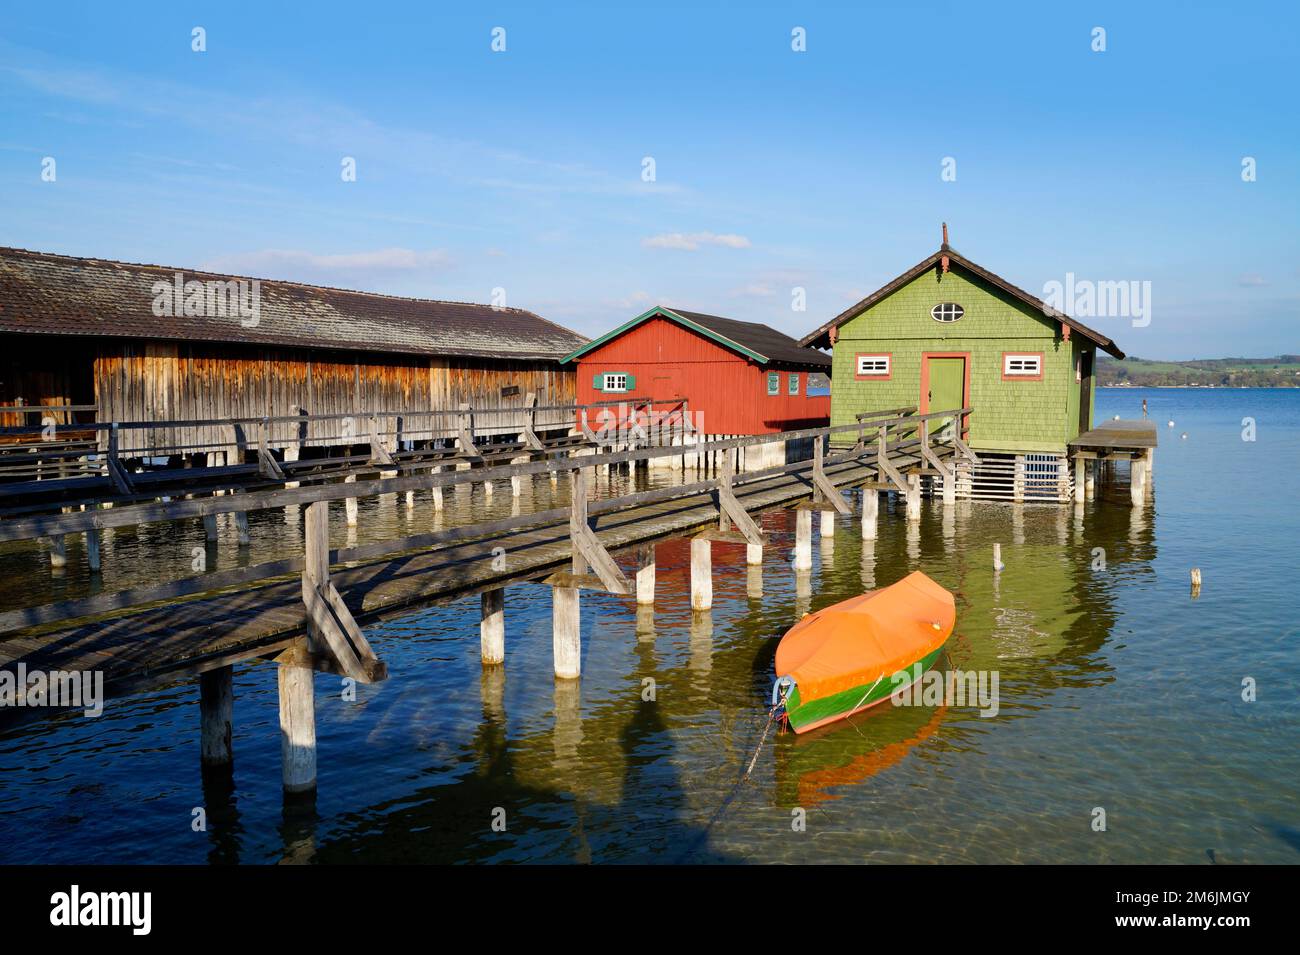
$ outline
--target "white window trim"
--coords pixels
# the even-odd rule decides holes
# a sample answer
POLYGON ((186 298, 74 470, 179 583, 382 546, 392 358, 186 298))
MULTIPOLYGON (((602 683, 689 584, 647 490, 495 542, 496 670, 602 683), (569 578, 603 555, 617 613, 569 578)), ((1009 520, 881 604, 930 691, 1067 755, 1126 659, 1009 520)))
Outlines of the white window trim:
POLYGON ((627 384, 627 376, 623 373, 604 373, 602 382, 603 386, 601 389, 603 393, 624 393, 628 391, 627 384), (617 384, 621 380, 621 385, 617 384))
POLYGON ((934 305, 930 311, 932 319, 942 324, 950 324, 959 320, 964 317, 965 309, 959 303, 949 302, 945 302, 934 305), (942 318, 938 316, 941 314, 950 314, 950 309, 956 309, 959 313, 950 318, 942 318))
POLYGON ((888 377, 891 372, 892 356, 885 354, 876 355, 862 354, 857 357, 857 364, 856 375, 860 377, 888 377), (883 363, 881 367, 869 369, 864 367, 868 362, 875 363, 883 363))
POLYGON ((1039 377, 1042 373, 1042 357, 1034 353, 1005 353, 1003 375, 1010 377, 1039 377), (1013 367, 1013 363, 1019 363, 1019 367, 1013 367))

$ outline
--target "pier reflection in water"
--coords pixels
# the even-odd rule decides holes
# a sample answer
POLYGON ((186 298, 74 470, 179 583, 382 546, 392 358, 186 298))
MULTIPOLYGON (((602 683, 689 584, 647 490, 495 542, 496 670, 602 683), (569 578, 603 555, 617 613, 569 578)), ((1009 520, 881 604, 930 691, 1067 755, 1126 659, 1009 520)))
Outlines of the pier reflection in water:
MULTIPOLYGON (((484 670, 478 660, 477 597, 370 628, 369 636, 393 675, 386 683, 348 688, 335 676, 316 676, 320 779, 315 805, 286 805, 281 801, 274 670, 260 665, 237 667, 234 775, 205 781, 197 769, 197 689, 193 683, 111 705, 103 717, 37 723, 0 737, 0 862, 80 860, 274 863, 372 861, 1184 861, 1296 861, 1296 714, 1238 701, 1245 662, 1293 687, 1298 669, 1279 632, 1295 516, 1257 501, 1206 501, 1195 478, 1212 458, 1226 480, 1237 466, 1226 428, 1240 412, 1178 408, 1177 419, 1201 441, 1162 448, 1154 508, 1132 509, 1125 488, 1084 507, 927 502, 920 524, 907 525, 901 502, 882 499, 878 539, 861 541, 856 517, 842 517, 805 574, 792 571, 793 514, 766 514, 764 566, 746 567, 744 546, 714 544, 714 609, 690 610, 687 542, 660 544, 656 606, 584 592, 582 680, 556 682, 551 673, 550 596, 542 586, 511 588, 505 666, 484 670), (763 730, 776 641, 801 614, 897 579, 921 568, 957 595, 958 621, 946 667, 999 672, 999 712, 985 720, 974 706, 882 707, 805 736, 770 738, 751 777, 716 821, 713 816, 739 780, 763 730), (1194 602, 1187 593, 1187 568, 1207 566, 1207 587, 1194 602), (1107 806, 1110 832, 1092 833, 1090 812, 1107 806), (191 829, 193 808, 206 809, 207 831, 191 829), (1006 570, 993 573, 993 544, 1000 543, 1006 570), (807 812, 807 831, 791 829, 796 809, 807 812)), ((567 488, 539 478, 517 503, 507 489, 450 495, 441 517, 421 498, 364 504, 358 542, 481 515, 564 502, 567 488)), ((159 579, 201 539, 164 538, 148 527, 104 534, 105 565, 139 583, 159 579)), ((31 573, 30 554, 0 552, 3 587, 56 599, 90 590, 74 554, 63 577, 31 573)), ((295 510, 254 516, 252 547, 240 553, 227 526, 215 550, 218 563, 268 559, 300 528, 295 510)), ((1290 461, 1288 495, 1296 491, 1297 444, 1259 449, 1290 461)))

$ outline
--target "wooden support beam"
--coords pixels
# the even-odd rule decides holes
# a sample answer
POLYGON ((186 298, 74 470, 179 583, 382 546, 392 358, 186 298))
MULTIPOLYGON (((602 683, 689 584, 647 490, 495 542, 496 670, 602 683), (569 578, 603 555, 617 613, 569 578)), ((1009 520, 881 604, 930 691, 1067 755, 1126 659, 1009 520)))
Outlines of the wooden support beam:
POLYGON ((475 446, 474 437, 474 429, 472 411, 468 403, 460 403, 457 418, 457 450, 460 457, 473 461, 483 461, 482 457, 475 446))
POLYGON ((278 666, 279 712, 281 735, 283 791, 287 794, 305 794, 315 791, 317 782, 316 761, 316 735, 314 711, 314 670, 303 667, 282 664, 278 666))
POLYGON ((271 452, 269 448, 269 435, 270 427, 269 418, 263 417, 259 425, 258 464, 261 476, 275 480, 284 481, 286 476, 271 452))
POLYGON ((906 493, 906 519, 913 522, 921 520, 921 505, 920 474, 909 474, 908 479, 908 489, 906 493))
POLYGON ((519 438, 528 449, 536 451, 545 451, 545 445, 535 433, 535 427, 537 396, 534 392, 530 392, 525 396, 524 407, 525 411, 524 426, 519 438))
POLYGON ((386 667, 376 657, 358 625, 329 577, 328 505, 322 501, 309 506, 304 513, 305 543, 302 594, 307 614, 312 651, 331 655, 343 674, 366 684, 386 678, 386 667))
POLYGON ((52 536, 49 540, 49 551, 50 565, 52 569, 57 569, 66 567, 67 562, 66 543, 66 539, 63 534, 52 536))
POLYGON ((199 676, 200 692, 201 748, 201 765, 206 769, 229 767, 233 760, 232 736, 233 732, 233 666, 228 665, 202 672, 199 676))
POLYGON ((379 432, 378 415, 372 414, 369 419, 370 427, 369 435, 370 451, 370 463, 378 465, 395 465, 394 457, 384 445, 379 432))
POLYGON ((105 459, 108 475, 119 494, 130 495, 134 493, 134 489, 126 472, 119 460, 119 426, 118 422, 113 422, 109 431, 107 453, 105 459))
POLYGON ((1130 496, 1132 507, 1143 507, 1146 502, 1146 472, 1147 462, 1145 457, 1134 457, 1130 464, 1130 496))
MULTIPOLYGON (((348 497, 345 501, 345 507, 346 521, 348 526, 356 526, 358 521, 358 503, 356 497, 348 497)), ((356 483, 357 478, 355 474, 349 474, 344 479, 344 483, 356 483)))
POLYGON ((481 595, 481 621, 480 625, 481 647, 481 662, 486 666, 501 664, 504 660, 505 644, 504 587, 485 591, 481 595))
POLYGON ((587 512, 587 481, 585 468, 573 472, 573 483, 570 516, 570 532, 573 548, 573 573, 584 573, 589 566, 600 578, 609 592, 625 596, 631 592, 631 585, 589 526, 587 512))
POLYGON ((936 455, 930 445, 928 431, 929 421, 921 421, 920 426, 920 451, 922 456, 932 467, 946 483, 953 477, 953 470, 936 455))
MULTIPOLYGON (((814 486, 814 497, 819 496, 837 512, 843 514, 851 514, 851 508, 839 490, 827 477, 824 470, 824 460, 823 441, 821 437, 813 438, 813 448, 814 452, 812 474, 812 478, 814 486)), ((833 518, 831 527, 833 531, 833 518)))
POLYGON ((728 523, 734 523, 737 529, 744 537, 747 544, 761 547, 765 540, 763 533, 757 524, 735 497, 733 486, 733 467, 730 453, 726 453, 723 459, 717 485, 717 491, 719 511, 719 531, 728 531, 728 523))
POLYGON ((1085 472, 1087 471, 1087 465, 1085 460, 1076 456, 1074 460, 1074 499, 1076 503, 1084 503, 1086 495, 1086 486, 1087 480, 1085 472))
POLYGON ((892 464, 889 459, 888 449, 887 426, 881 426, 878 430, 876 461, 879 476, 888 478, 899 492, 907 495, 909 487, 902 475, 892 464))
POLYGON ((691 564, 690 569, 691 591, 691 605, 693 610, 707 610, 711 608, 713 596, 711 562, 711 541, 706 537, 697 536, 691 540, 691 564))

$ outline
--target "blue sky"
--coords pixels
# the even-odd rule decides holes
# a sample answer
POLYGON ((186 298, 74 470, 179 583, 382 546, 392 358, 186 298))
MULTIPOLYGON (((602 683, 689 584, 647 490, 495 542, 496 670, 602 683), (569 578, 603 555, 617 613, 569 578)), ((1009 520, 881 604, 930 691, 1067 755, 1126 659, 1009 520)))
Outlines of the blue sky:
POLYGON ((1177 359, 1300 352, 1300 128, 1295 101, 1300 16, 1294 3, 696 4, 311 4, 309 15, 266 3, 9 5, 0 28, 0 245, 457 300, 486 301, 501 287, 508 301, 593 336, 660 302, 770 324, 800 336, 934 251, 946 219, 954 249, 1037 295, 1053 279, 1151 282, 1151 324, 1101 316, 1090 321, 1133 355, 1177 359), (206 29, 207 52, 191 51, 193 27, 206 29), (356 158, 356 182, 341 180, 342 157, 356 158), (1242 182, 1242 157, 1255 158, 1257 181, 1242 182), (791 50, 792 28, 806 29, 807 51, 791 50), (806 288, 807 311, 792 310, 792 288, 806 288), (940 180, 944 157, 956 159, 956 181, 940 180), (56 159, 56 181, 41 180, 43 158, 56 159), (1091 50, 1096 26, 1106 28, 1106 51, 1091 50), (642 181, 643 157, 655 159, 655 182, 642 181), (505 52, 490 49, 496 26, 505 28, 505 52))

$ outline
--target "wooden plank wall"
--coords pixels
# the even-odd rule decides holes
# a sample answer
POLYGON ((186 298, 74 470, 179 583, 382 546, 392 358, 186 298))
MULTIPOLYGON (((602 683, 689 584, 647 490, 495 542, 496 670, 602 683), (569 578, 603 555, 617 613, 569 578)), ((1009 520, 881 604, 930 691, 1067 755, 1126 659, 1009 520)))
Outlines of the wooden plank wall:
MULTIPOLYGON (((525 395, 535 392, 540 406, 573 403, 575 374, 554 362, 385 355, 350 355, 345 353, 182 343, 105 341, 94 359, 94 381, 99 421, 191 420, 274 417, 301 414, 354 416, 350 432, 343 421, 312 422, 306 436, 306 446, 331 446, 368 441, 370 413, 454 409, 465 401, 481 412, 495 408, 516 411, 507 418, 480 412, 475 425, 480 434, 516 433, 525 395), (503 396, 502 389, 517 389, 517 395, 503 396)), ((140 453, 189 445, 193 451, 256 448, 258 429, 221 425, 122 432, 121 451, 140 453)), ((379 419, 380 431, 425 431, 435 422, 423 417, 399 422, 394 414, 379 419)), ((298 444, 300 427, 289 421, 274 426, 271 447, 281 448, 298 444)), ((538 428, 568 426, 571 416, 558 412, 538 415, 538 428)), ((453 418, 439 418, 437 437, 452 437, 453 418)), ((411 437, 422 440, 430 435, 417 433, 411 437)))

